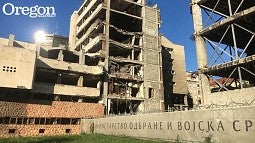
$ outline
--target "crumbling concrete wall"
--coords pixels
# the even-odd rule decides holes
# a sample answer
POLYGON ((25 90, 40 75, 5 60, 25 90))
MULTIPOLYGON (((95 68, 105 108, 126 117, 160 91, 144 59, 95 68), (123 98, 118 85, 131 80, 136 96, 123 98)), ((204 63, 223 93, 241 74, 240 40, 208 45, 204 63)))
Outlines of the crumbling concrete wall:
POLYGON ((164 105, 163 88, 163 82, 162 75, 161 71, 162 71, 161 67, 162 63, 160 56, 161 48, 160 50, 158 33, 159 21, 159 12, 157 8, 148 7, 144 7, 143 10, 144 17, 143 22, 143 28, 144 36, 143 34, 144 62, 144 96, 146 100, 144 102, 145 109, 144 113, 153 112, 159 112, 163 110, 164 110, 164 105))

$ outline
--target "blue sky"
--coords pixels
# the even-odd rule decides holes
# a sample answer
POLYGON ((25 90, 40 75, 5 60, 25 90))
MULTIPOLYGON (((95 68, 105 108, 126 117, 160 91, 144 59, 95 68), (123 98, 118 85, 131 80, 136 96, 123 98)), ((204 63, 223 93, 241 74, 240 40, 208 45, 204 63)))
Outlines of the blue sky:
MULTIPOLYGON (((60 35, 68 36, 69 28, 70 16, 74 10, 78 9, 82 2, 82 0, 24 0, 0 0, 0 9, 1 7, 0 16, 0 37, 5 37, 7 38, 9 34, 14 34, 16 39, 22 41, 33 42, 34 33, 41 29, 50 33, 56 33, 60 35), (13 16, 15 15, 8 16, 4 15, 2 8, 5 3, 11 3, 15 6, 25 6, 29 7, 37 5, 42 6, 54 6, 57 14, 55 18, 31 18, 27 16, 13 16)), ((197 67, 196 61, 195 44, 190 38, 193 32, 192 15, 191 17, 189 6, 189 0, 149 0, 153 3, 157 3, 161 13, 162 25, 159 31, 168 38, 174 43, 186 46, 185 47, 186 63, 186 71, 195 71, 197 67)))

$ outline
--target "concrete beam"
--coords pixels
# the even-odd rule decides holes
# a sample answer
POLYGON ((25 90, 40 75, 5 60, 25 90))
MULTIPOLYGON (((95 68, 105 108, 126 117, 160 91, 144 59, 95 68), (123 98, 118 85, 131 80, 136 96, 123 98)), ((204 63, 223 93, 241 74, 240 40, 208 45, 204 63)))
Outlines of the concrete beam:
POLYGON ((142 4, 144 3, 140 0, 139 0, 136 2, 135 2, 132 0, 124 0, 122 1, 128 2, 132 4, 137 4, 135 5, 144 6, 142 4))
POLYGON ((92 13, 85 21, 78 29, 77 34, 79 34, 91 20, 95 18, 98 13, 102 10, 104 6, 103 3, 99 4, 98 6, 92 13))
POLYGON ((9 40, 8 45, 9 47, 13 47, 14 43, 14 41, 15 35, 11 34, 9 36, 9 40))
POLYGON ((110 74, 109 77, 112 78, 123 79, 135 81, 140 82, 144 81, 142 77, 136 77, 138 76, 135 77, 127 73, 112 73, 114 74, 110 74))
POLYGON ((207 73, 207 72, 220 70, 232 67, 239 65, 241 65, 251 63, 255 61, 255 55, 251 55, 253 56, 250 56, 236 60, 230 62, 224 63, 210 67, 202 70, 203 73, 207 73))
POLYGON ((113 40, 109 39, 110 44, 112 44, 122 48, 129 49, 135 49, 133 48, 134 46, 135 45, 128 44, 124 44, 113 40))
POLYGON ((101 22, 98 18, 88 29, 84 35, 83 33, 83 35, 76 43, 76 47, 79 47, 86 39, 87 38, 88 38, 91 33, 97 29, 99 29, 95 27, 99 26, 103 26, 103 24, 100 24, 101 22))
POLYGON ((243 11, 237 13, 231 16, 230 16, 219 22, 215 23, 212 25, 206 28, 202 29, 199 33, 200 35, 204 35, 210 33, 210 31, 212 31, 221 27, 227 26, 236 22, 237 21, 239 21, 246 18, 247 17, 255 13, 255 6, 252 7, 243 11))
POLYGON ((104 39, 102 35, 100 35, 96 37, 87 44, 83 49, 85 53, 91 49, 96 45, 100 43, 98 42, 100 42, 104 39))
POLYGON ((85 9, 80 15, 78 18, 77 23, 75 24, 79 24, 84 17, 91 9, 95 4, 97 1, 98 0, 91 0, 87 7, 85 9))
POLYGON ((143 98, 133 97, 129 97, 123 96, 125 97, 119 97, 123 95, 119 95, 113 94, 108 96, 107 97, 107 98, 112 99, 126 100, 132 100, 139 101, 143 101, 146 99, 143 98))
POLYGON ((111 9, 110 10, 110 11, 124 15, 138 19, 142 19, 143 18, 133 15, 123 12, 111 9))
POLYGON ((39 93, 50 94, 63 95, 76 96, 93 97, 99 97, 100 95, 100 89, 98 88, 94 88, 82 87, 67 85, 57 84, 53 85, 55 84, 36 83, 35 83, 34 83, 33 87, 32 92, 39 93))
POLYGON ((79 16, 77 11, 73 11, 75 12, 71 15, 70 21, 70 25, 69 40, 69 47, 68 47, 70 51, 75 51, 76 41, 76 37, 77 27, 76 22, 78 18, 78 16, 79 16))
POLYGON ((102 74, 103 70, 104 69, 100 66, 89 66, 83 65, 76 63, 70 63, 62 61, 58 61, 56 60, 50 59, 39 57, 38 57, 36 62, 36 66, 42 68, 49 69, 53 69, 67 71, 75 72, 85 74, 99 75, 102 74))
POLYGON ((123 58, 111 57, 109 59, 116 62, 123 63, 127 63, 136 64, 143 65, 144 63, 140 61, 127 59, 123 58))

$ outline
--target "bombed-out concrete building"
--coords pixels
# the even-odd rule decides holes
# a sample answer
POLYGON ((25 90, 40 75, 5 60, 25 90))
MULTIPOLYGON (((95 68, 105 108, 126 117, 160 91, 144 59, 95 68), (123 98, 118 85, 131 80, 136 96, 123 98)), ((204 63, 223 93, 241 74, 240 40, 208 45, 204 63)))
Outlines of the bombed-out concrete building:
POLYGON ((0 63, 1 71, 0 76, 1 80, 0 85, 0 108, 2 112, 0 114, 0 137, 17 136, 29 136, 46 135, 69 134, 79 134, 81 130, 80 120, 84 118, 98 118, 106 115, 133 114, 139 114, 169 111, 170 107, 188 107, 187 89, 185 65, 184 47, 171 42, 165 37, 160 35, 158 31, 161 23, 160 14, 157 6, 147 6, 145 0, 85 0, 79 9, 72 14, 70 22, 70 31, 69 38, 53 34, 46 34, 44 41, 37 41, 33 43, 22 42, 16 40, 13 34, 8 39, 0 38, 0 63))
MULTIPOLYGON (((33 44, 14 40, 14 35, 10 35, 9 39, 0 38, 1 45, 0 52, 1 57, 0 62, 1 69, 0 76, 1 80, 0 85, 0 129, 0 137, 17 136, 57 135, 60 134, 80 134, 80 122, 81 118, 92 118, 104 116, 104 106, 98 103, 100 95, 100 86, 93 87, 87 86, 81 82, 82 76, 88 76, 95 79, 99 78, 103 72, 103 68, 99 66, 92 66, 80 65, 78 62, 78 56, 66 50, 68 48, 59 44, 45 41, 44 43, 39 43, 33 44), (47 49, 46 55, 40 56, 41 51, 47 49)), ((51 37, 51 41, 55 41, 55 37, 60 37, 58 36, 46 35, 46 37, 51 37)), ((66 37, 61 40, 66 41, 66 37)))
POLYGON ((88 65, 104 65, 104 76, 102 80, 102 101, 100 101, 106 105, 106 114, 119 114, 137 112, 152 112, 164 110, 163 88, 160 68, 161 67, 160 56, 161 49, 159 43, 159 37, 158 30, 160 23, 159 10, 155 7, 149 7, 145 5, 145 1, 137 0, 109 0, 105 1, 101 0, 90 0, 83 3, 79 10, 74 12, 71 18, 71 29, 69 40, 70 46, 70 50, 74 50, 82 54, 83 64, 88 65))
POLYGON ((120 114, 138 112, 144 113, 164 111, 169 106, 174 106, 174 100, 176 100, 176 104, 186 104, 185 97, 187 90, 185 75, 185 68, 184 47, 175 45, 164 37, 159 35, 158 30, 161 22, 160 17, 160 13, 156 5, 151 7, 146 6, 146 0, 112 0, 108 1, 100 0, 90 0, 84 2, 80 8, 72 14, 71 19, 69 40, 70 50, 80 53, 83 64, 91 66, 104 65, 104 76, 102 80, 102 98, 101 103, 106 104, 106 114, 120 114), (166 50, 171 55, 180 55, 175 57, 175 63, 172 67, 172 59, 170 55, 168 60, 166 50), (163 86, 163 78, 170 80, 163 86), (161 60, 169 62, 169 64, 163 64, 161 60), (175 76, 171 77, 174 73, 170 71, 178 73, 175 76), (175 48, 175 54, 170 53, 175 48), (176 92, 179 96, 172 95, 176 92), (176 67, 176 71, 171 69, 176 67), (176 79, 173 83, 173 77, 176 79), (164 89, 166 93, 164 98, 164 89))

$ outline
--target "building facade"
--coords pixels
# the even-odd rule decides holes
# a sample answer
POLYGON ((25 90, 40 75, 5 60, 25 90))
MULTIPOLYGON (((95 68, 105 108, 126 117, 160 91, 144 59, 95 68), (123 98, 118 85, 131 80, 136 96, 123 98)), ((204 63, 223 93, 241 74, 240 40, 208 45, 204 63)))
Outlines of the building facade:
POLYGON ((188 93, 186 75, 185 55, 183 46, 175 44, 170 41, 165 37, 164 36, 160 36, 160 44, 162 48, 162 55, 161 53, 162 61, 162 71, 163 79, 165 106, 165 110, 168 111, 172 109, 170 108, 177 107, 181 110, 184 109, 181 107, 187 107, 189 106, 188 101, 188 93))
POLYGON ((158 11, 157 7, 147 7, 144 0, 122 0, 118 1, 114 0, 86 0, 77 12, 76 10, 72 15, 71 19, 69 41, 69 49, 80 53, 83 64, 90 66, 93 65, 104 65, 104 75, 102 85, 102 98, 101 102, 106 105, 106 114, 120 114, 138 112, 136 113, 155 112, 164 111, 163 82, 161 71, 162 64, 160 55, 161 53, 161 47, 159 43, 159 37, 158 30, 160 23, 159 9, 158 11))
MULTIPOLYGON (((0 76, 1 80, 0 85, 0 107, 1 111, 0 116, 0 137, 19 136, 55 135, 70 134, 80 134, 80 120, 83 118, 89 118, 102 117, 104 114, 104 106, 98 103, 100 95, 100 87, 95 83, 88 86, 82 80, 84 76, 89 77, 96 82, 99 77, 100 78, 104 68, 97 66, 90 66, 80 65, 79 63, 71 62, 65 56, 70 57, 70 53, 60 52, 64 49, 55 49, 56 57, 51 56, 51 59, 42 57, 38 51, 37 53, 35 44, 31 44, 14 40, 13 35, 8 39, 1 38, 0 57, 1 55, 0 64, 1 69, 0 76)), ((71 55, 75 57, 77 55, 71 55)))

